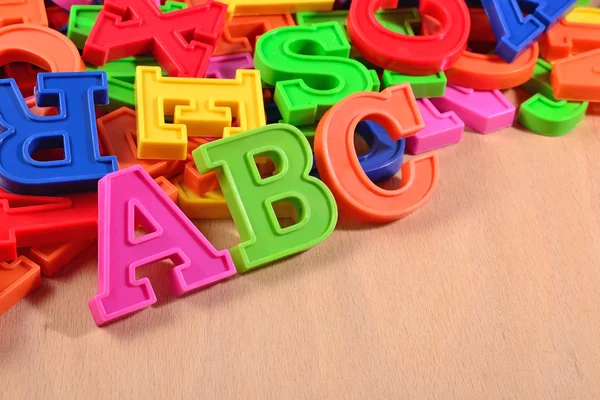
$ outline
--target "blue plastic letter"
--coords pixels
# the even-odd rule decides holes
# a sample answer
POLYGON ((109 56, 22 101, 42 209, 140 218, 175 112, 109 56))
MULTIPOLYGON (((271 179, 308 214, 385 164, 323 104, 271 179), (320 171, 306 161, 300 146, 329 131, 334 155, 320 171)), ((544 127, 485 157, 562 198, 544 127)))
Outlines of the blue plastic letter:
POLYGON ((497 41, 496 53, 507 62, 512 62, 536 42, 543 33, 553 26, 555 22, 575 4, 577 0, 481 0, 482 4, 488 17, 497 41), (523 17, 524 12, 529 15, 523 17))
MULTIPOLYGON (((382 126, 373 121, 366 120, 359 123, 356 128, 356 133, 358 133, 369 146, 369 150, 358 157, 359 162, 364 172, 371 181, 376 183, 384 181, 396 175, 400 170, 403 160, 403 156, 405 149, 406 140, 393 141, 382 126)), ((318 172, 316 167, 316 163, 313 162, 313 167, 310 174, 318 177, 318 172)))
POLYGON ((546 31, 565 14, 576 4, 576 0, 519 0, 519 3, 523 11, 528 14, 533 14, 534 17, 545 26, 546 31))
POLYGON ((512 62, 539 39, 545 28, 545 26, 532 15, 524 17, 520 7, 516 0, 482 0, 482 4, 489 19, 492 29, 497 40, 496 53, 507 62, 512 62))
POLYGON ((38 117, 30 112, 13 78, 0 80, 0 186, 11 192, 20 194, 41 195, 56 195, 69 192, 96 191, 99 178, 118 169, 116 157, 101 157, 98 142, 94 104, 104 105, 108 103, 107 79, 105 72, 70 72, 68 73, 40 73, 37 78, 36 95, 37 105, 43 107, 57 107, 59 112, 58 116, 38 117), (32 156, 36 151, 63 147, 64 155, 63 160, 43 161, 35 160, 32 156))

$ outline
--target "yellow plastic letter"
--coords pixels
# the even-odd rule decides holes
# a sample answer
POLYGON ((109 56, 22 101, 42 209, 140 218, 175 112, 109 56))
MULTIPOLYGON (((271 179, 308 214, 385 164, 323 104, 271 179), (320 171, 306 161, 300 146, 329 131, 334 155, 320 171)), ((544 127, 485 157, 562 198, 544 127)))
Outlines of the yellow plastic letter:
POLYGON ((136 69, 135 90, 136 97, 138 158, 143 159, 186 160, 188 136, 217 137, 226 137, 266 125, 260 74, 258 70, 238 70, 235 79, 219 79, 168 77, 162 77, 160 67, 141 66, 136 69), (173 115, 173 123, 165 123, 165 116, 173 115), (237 126, 231 126, 234 117, 237 121, 237 126))
POLYGON ((219 1, 228 5, 227 15, 229 20, 235 15, 252 15, 275 14, 295 13, 309 11, 329 11, 333 10, 334 0, 223 0, 219 1))

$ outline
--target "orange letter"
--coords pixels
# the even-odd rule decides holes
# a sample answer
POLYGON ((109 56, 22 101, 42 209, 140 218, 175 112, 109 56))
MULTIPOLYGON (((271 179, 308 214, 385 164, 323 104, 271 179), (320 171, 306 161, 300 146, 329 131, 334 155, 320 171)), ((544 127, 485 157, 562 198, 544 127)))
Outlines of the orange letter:
POLYGON ((391 191, 383 189, 371 182, 360 166, 354 146, 354 133, 357 125, 361 120, 370 119, 383 126, 394 140, 399 140, 415 134, 425 126, 409 85, 404 84, 388 88, 380 93, 364 92, 349 96, 337 104, 327 112, 318 125, 314 140, 314 149, 319 173, 322 179, 333 193, 340 208, 349 216, 365 222, 387 222, 401 218, 413 212, 430 198, 436 188, 438 179, 438 161, 435 154, 413 159, 402 165, 402 187, 391 191))

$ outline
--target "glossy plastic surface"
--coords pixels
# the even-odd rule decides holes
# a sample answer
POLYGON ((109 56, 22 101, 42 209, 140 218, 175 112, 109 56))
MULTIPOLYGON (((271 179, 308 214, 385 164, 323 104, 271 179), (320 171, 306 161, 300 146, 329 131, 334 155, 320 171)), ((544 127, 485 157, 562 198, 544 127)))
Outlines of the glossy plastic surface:
POLYGON ((442 29, 438 32, 432 35, 413 37, 392 32, 380 24, 375 17, 375 11, 382 8, 395 8, 400 2, 396 0, 356 0, 351 3, 348 19, 348 32, 354 45, 363 57, 372 63, 386 69, 407 74, 418 75, 434 74, 447 69, 456 63, 466 48, 470 27, 470 19, 467 7, 462 0, 421 0, 419 10, 421 14, 428 15, 440 22, 442 29))
POLYGON ((577 101, 581 101, 600 102, 600 47, 599 49, 583 53, 567 58, 558 60, 554 63, 550 78, 554 94, 557 99, 577 101))
POLYGON ((576 0, 482 0, 482 4, 487 14, 497 40, 496 53, 509 63, 514 61, 537 41, 545 30, 551 27, 555 22, 559 18, 573 6, 576 0), (527 12, 527 16, 522 15, 527 12))
MULTIPOLYGON (((67 29, 67 36, 79 49, 83 49, 86 41, 94 25, 103 6, 97 5, 85 5, 83 6, 73 6, 70 11, 67 29)), ((166 13, 183 9, 187 7, 187 4, 174 1, 167 1, 165 4, 159 7, 162 12, 166 13)))
POLYGON ((55 243, 58 239, 66 241, 95 239, 97 235, 97 193, 76 194, 65 197, 43 197, 12 194, 0 189, 0 261, 14 260, 17 256, 17 248, 55 243))
POLYGON ((19 92, 13 80, 0 80, 0 154, 0 186, 14 193, 41 195, 55 195, 59 193, 95 191, 98 179, 117 169, 116 157, 100 157, 96 129, 95 104, 104 104, 108 101, 106 77, 104 73, 77 72, 75 73, 39 73, 36 91, 37 104, 44 107, 58 107, 59 115, 50 117, 38 117, 32 114, 19 92), (63 160, 39 161, 33 158, 34 152, 54 148, 64 148, 63 160))
POLYGON ((53 3, 56 4, 66 10, 70 10, 72 6, 77 5, 88 5, 93 4, 93 0, 52 0, 53 3))
MULTIPOLYGON (((449 84, 472 88, 478 90, 497 90, 512 88, 527 82, 534 70, 539 51, 538 44, 533 44, 511 63, 508 63, 496 54, 478 54, 467 49, 453 66, 445 72, 449 84)), ((429 34, 433 33, 440 29, 437 21, 424 16, 422 26, 424 33, 429 34)), ((490 36, 473 30, 470 34, 470 40, 488 40, 490 36)), ((492 30, 488 21, 481 21, 481 17, 475 17, 480 21, 476 27, 480 31, 488 32, 484 29, 492 30)), ((471 15, 477 14, 470 10, 471 15)))
POLYGON ((600 10, 595 10, 594 14, 598 20, 594 23, 582 23, 574 22, 564 19, 558 23, 553 27, 541 38, 540 43, 541 56, 548 61, 553 61, 600 48, 600 10))
POLYGON ((254 69, 253 59, 251 53, 240 53, 236 54, 233 54, 215 57, 211 57, 205 78, 228 79, 235 79, 237 70, 240 69, 254 69))
POLYGON ((0 27, 17 24, 34 24, 44 26, 48 26, 48 21, 44 3, 44 0, 9 0, 0 2, 0 27))
POLYGON ((402 165, 402 186, 395 190, 385 190, 372 183, 363 171, 358 160, 354 146, 354 132, 359 121, 367 119, 375 121, 383 127, 392 139, 399 140, 414 135, 425 126, 409 85, 403 84, 386 89, 380 93, 359 93, 348 97, 333 107, 319 123, 314 141, 314 150, 319 173, 322 179, 332 191, 341 210, 347 217, 366 222, 383 223, 401 218, 413 212, 425 203, 432 195, 437 185, 439 171, 437 157, 434 155, 412 159, 402 165))
POLYGON ((204 77, 210 58, 222 29, 225 19, 225 4, 208 0, 205 4, 163 14, 151 0, 107 0, 102 8, 85 44, 83 54, 83 59, 95 65, 103 65, 109 61, 125 57, 148 53, 151 53, 170 76, 185 77, 204 77), (124 17, 129 19, 122 23, 124 17))
POLYGON ((65 266, 95 243, 95 240, 79 240, 62 243, 56 243, 34 246, 22 252, 29 259, 39 265, 42 275, 46 277, 51 277, 61 270, 65 266))
POLYGON ((135 84, 137 105, 138 151, 138 158, 173 160, 186 160, 188 136, 215 137, 225 137, 266 125, 262 93, 260 72, 253 70, 238 70, 235 79, 181 78, 162 77, 160 68, 152 67, 137 67, 135 84), (173 115, 173 124, 165 123, 165 115, 173 115), (234 117, 237 121, 237 126, 233 126, 234 117))
POLYGON ((0 262, 0 316, 34 290, 41 285, 40 267, 30 260, 23 256, 22 256, 11 262, 0 262))
POLYGON ((498 90, 488 91, 483 91, 475 90, 458 86, 448 85, 444 97, 430 99, 433 104, 439 111, 444 112, 453 111, 463 121, 465 125, 481 133, 490 133, 513 125, 516 110, 514 105, 498 90))
POLYGON ((228 4, 228 16, 230 20, 235 15, 255 15, 278 14, 295 13, 305 11, 330 11, 333 7, 334 0, 222 0, 223 3, 228 4))
POLYGON ((528 129, 536 133, 548 136, 560 136, 570 132, 580 123, 584 120, 588 106, 587 102, 579 103, 581 102, 554 101, 540 94, 537 94, 521 104, 518 117, 519 122, 528 129))
POLYGON ((380 83, 365 66, 354 60, 349 59, 350 45, 338 23, 328 22, 310 26, 298 26, 279 28, 262 35, 258 42, 254 58, 255 69, 260 70, 263 81, 276 87, 274 100, 286 123, 297 125, 304 125, 314 123, 332 106, 350 94, 362 91, 377 90, 380 83))
POLYGON ((220 56, 228 54, 247 53, 254 53, 255 47, 260 35, 279 27, 295 25, 294 19, 291 14, 275 14, 273 15, 250 15, 233 17, 224 27, 221 36, 218 41, 213 56, 220 56))
POLYGON ((461 141, 465 125, 459 117, 453 112, 440 113, 438 109, 433 105, 429 99, 418 99, 417 104, 424 122, 425 127, 414 135, 410 136, 406 139, 406 149, 409 154, 419 154, 457 143, 461 141))
POLYGON ((110 174, 99 182, 98 249, 98 294, 88 302, 95 324, 100 325, 139 311, 155 303, 156 297, 148 278, 136 279, 136 269, 163 259, 170 259, 176 265, 166 273, 173 291, 178 296, 215 283, 234 275, 236 271, 227 250, 217 251, 192 223, 163 192, 139 165, 110 174), (137 237, 135 231, 137 221, 145 231, 145 235, 137 237))
POLYGON ((327 186, 317 179, 309 176, 312 163, 312 154, 307 140, 297 128, 284 124, 274 124, 203 145, 193 152, 194 159, 200 172, 215 171, 242 241, 230 250, 237 269, 242 273, 308 249, 321 242, 331 234, 337 221, 337 209, 335 201, 327 186), (296 208, 297 217, 294 225, 282 228, 275 213, 274 204, 287 201, 296 208), (255 161, 256 156, 268 156, 275 165, 275 175, 265 178, 261 177, 255 161))
POLYGON ((103 71, 106 73, 108 82, 108 93, 110 102, 103 109, 107 111, 111 111, 123 107, 135 108, 135 102, 134 83, 137 66, 154 66, 158 67, 158 63, 151 56, 137 56, 133 57, 128 57, 112 61, 107 63, 101 67, 97 67, 90 65, 87 66, 87 71, 103 71))
POLYGON ((164 176, 170 178, 181 173, 184 168, 185 161, 181 160, 165 160, 139 159, 137 156, 137 145, 136 112, 128 108, 124 107, 103 116, 97 120, 98 134, 98 138, 101 145, 103 155, 112 155, 116 157, 119 169, 124 169, 136 165, 140 165, 151 177, 156 178, 160 176, 164 176))
POLYGON ((30 63, 51 72, 67 72, 84 71, 85 67, 77 49, 64 35, 47 27, 29 24, 20 24, 0 28, 0 65, 15 62, 23 62, 30 63))

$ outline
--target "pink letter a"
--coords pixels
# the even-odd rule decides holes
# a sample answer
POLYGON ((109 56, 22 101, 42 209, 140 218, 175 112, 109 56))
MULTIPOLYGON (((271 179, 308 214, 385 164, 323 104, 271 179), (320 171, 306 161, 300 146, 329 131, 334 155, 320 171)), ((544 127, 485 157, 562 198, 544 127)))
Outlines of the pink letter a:
POLYGON ((106 175, 99 181, 98 206, 98 244, 99 248, 98 265, 98 295, 88 301, 95 322, 99 326, 116 319, 141 310, 148 307, 156 302, 156 297, 148 278, 136 279, 136 268, 166 258, 170 259, 176 266, 167 273, 173 291, 178 295, 209 285, 234 275, 236 271, 228 250, 217 251, 139 165, 106 175), (148 234, 135 238, 136 218, 148 234))

